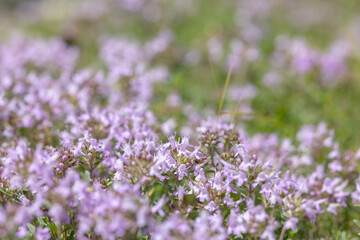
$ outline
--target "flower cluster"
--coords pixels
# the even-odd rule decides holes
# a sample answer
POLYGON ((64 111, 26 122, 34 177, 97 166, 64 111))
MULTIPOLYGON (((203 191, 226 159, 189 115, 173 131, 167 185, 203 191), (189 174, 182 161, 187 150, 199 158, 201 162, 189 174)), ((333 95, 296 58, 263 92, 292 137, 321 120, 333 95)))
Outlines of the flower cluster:
POLYGON ((344 149, 331 129, 323 122, 316 125, 304 125, 291 138, 274 133, 250 133, 244 124, 234 121, 238 114, 249 120, 257 113, 251 103, 257 100, 259 87, 279 87, 288 78, 304 80, 297 83, 300 88, 308 78, 315 78, 320 87, 332 88, 345 78, 354 47, 349 40, 337 40, 324 50, 319 50, 303 39, 277 35, 273 49, 262 51, 266 26, 273 9, 283 1, 238 0, 234 6, 235 22, 240 31, 227 40, 216 34, 206 37, 206 42, 201 50, 188 46, 176 47, 180 38, 174 29, 153 27, 165 20, 180 28, 187 14, 197 7, 190 1, 107 0, 103 1, 88 0, 80 3, 70 3, 75 9, 69 18, 78 24, 95 26, 95 22, 113 22, 105 18, 120 9, 134 25, 145 22, 152 36, 145 39, 104 35, 97 39, 96 65, 84 64, 84 46, 68 35, 49 39, 31 39, 17 36, 0 46, 0 239, 152 239, 156 240, 179 239, 209 239, 213 240, 238 239, 327 239, 340 232, 354 237, 357 233, 353 223, 360 225, 355 209, 360 201, 359 150, 344 149), (215 116, 213 109, 201 111, 186 101, 177 90, 165 91, 186 71, 203 61, 205 55, 222 72, 244 73, 243 79, 260 76, 260 83, 233 84, 221 101, 237 105, 234 113, 215 116), (261 64, 265 66, 258 74, 253 72, 261 64), (163 11, 167 6, 171 11, 163 11))

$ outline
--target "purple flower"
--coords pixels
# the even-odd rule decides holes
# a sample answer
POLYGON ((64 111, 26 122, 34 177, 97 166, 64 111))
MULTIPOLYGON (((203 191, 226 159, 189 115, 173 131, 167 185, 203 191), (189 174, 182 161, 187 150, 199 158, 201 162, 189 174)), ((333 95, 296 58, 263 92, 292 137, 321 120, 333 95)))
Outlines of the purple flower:
POLYGON ((177 194, 179 201, 183 201, 183 199, 185 192, 185 188, 183 186, 179 186, 178 189, 177 194))
POLYGON ((188 174, 187 169, 185 164, 181 164, 178 168, 176 172, 177 175, 178 173, 178 180, 182 180, 185 174, 186 177, 187 175, 188 177, 188 174))
POLYGON ((51 235, 49 233, 50 229, 47 227, 44 228, 38 227, 36 229, 36 239, 42 240, 49 239, 50 239, 51 235))
POLYGON ((151 212, 154 213, 159 213, 160 216, 164 216, 165 214, 165 213, 162 209, 162 208, 167 202, 168 201, 164 195, 161 199, 159 199, 157 203, 151 208, 151 212))
POLYGON ((278 228, 279 224, 275 221, 273 222, 268 223, 264 231, 261 235, 261 239, 275 240, 276 239, 276 235, 274 231, 278 228))
POLYGON ((284 224, 284 228, 286 229, 290 229, 294 232, 297 232, 297 224, 299 220, 297 219, 299 218, 293 217, 289 218, 284 224))
POLYGON ((214 201, 210 201, 204 208, 210 212, 213 212, 218 209, 218 208, 214 201))
POLYGON ((15 235, 19 238, 23 238, 28 234, 28 230, 27 226, 22 225, 22 227, 21 225, 15 235))
POLYGON ((206 187, 200 187, 199 191, 199 195, 198 193, 197 198, 199 198, 199 201, 202 202, 206 201, 210 201, 210 199, 208 191, 206 187))
POLYGON ((67 213, 60 204, 55 204, 50 208, 49 212, 49 216, 51 216, 54 220, 54 221, 62 223, 69 223, 70 219, 67 213))

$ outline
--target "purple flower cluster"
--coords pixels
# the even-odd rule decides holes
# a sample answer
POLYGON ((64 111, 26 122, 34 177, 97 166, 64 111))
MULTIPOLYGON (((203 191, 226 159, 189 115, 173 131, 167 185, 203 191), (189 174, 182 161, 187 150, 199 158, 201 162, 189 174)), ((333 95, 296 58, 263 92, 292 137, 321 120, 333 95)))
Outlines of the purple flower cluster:
POLYGON ((273 67, 273 71, 280 73, 279 69, 284 69, 288 68, 290 70, 287 74, 288 78, 290 76, 305 77, 315 73, 319 76, 320 80, 319 84, 325 87, 334 87, 340 79, 344 77, 347 71, 347 63, 350 58, 351 49, 349 43, 343 40, 338 40, 331 44, 329 48, 324 53, 313 48, 302 39, 292 39, 286 36, 277 36, 276 50, 270 56, 273 67))
MULTIPOLYGON (((57 40, 43 41, 17 40, 2 48, 1 61, 2 90, 1 120, 5 123, 2 127, 1 164, 1 206, 0 231, 1 237, 19 237, 35 236, 37 240, 71 236, 80 239, 96 238, 107 239, 125 238, 132 239, 148 236, 152 239, 226 239, 239 237, 256 237, 262 239, 282 239, 290 230, 294 235, 298 230, 298 225, 310 221, 314 224, 320 216, 329 213, 335 216, 350 203, 350 195, 354 201, 359 201, 358 181, 354 193, 348 188, 357 178, 355 170, 358 153, 346 152, 342 153, 332 131, 323 123, 316 126, 304 126, 298 133, 296 142, 286 139, 281 140, 275 135, 260 134, 247 137, 245 132, 221 121, 210 120, 201 122, 198 116, 190 117, 188 126, 199 133, 188 136, 171 136, 166 139, 163 128, 147 105, 152 97, 151 90, 152 84, 166 80, 166 69, 154 67, 150 63, 155 55, 165 50, 171 37, 167 32, 143 45, 123 40, 110 39, 103 43, 101 54, 107 67, 105 71, 75 70, 77 50, 67 47, 57 40), (14 58, 11 63, 6 55, 15 54, 20 49, 24 54, 23 58, 14 58), (312 171, 304 171, 318 163, 318 158, 324 161, 312 171), (35 56, 43 56, 47 61, 40 60, 35 56), (47 52, 57 52, 55 56, 47 52)), ((168 103, 177 105, 181 100, 175 98, 168 103)), ((253 96, 242 94, 245 99, 253 96)))
MULTIPOLYGON (((339 218, 346 214, 347 223, 355 219, 350 213, 350 209, 360 202, 360 178, 358 172, 359 151, 344 150, 336 140, 334 132, 323 123, 303 126, 293 139, 262 133, 250 135, 226 116, 206 118, 191 105, 185 103, 177 92, 170 93, 164 102, 164 109, 179 110, 186 120, 178 124, 175 117, 164 119, 157 115, 153 105, 156 86, 166 84, 172 70, 161 62, 161 54, 168 54, 174 39, 174 32, 164 29, 150 39, 139 42, 132 39, 106 36, 100 39, 99 50, 100 67, 81 68, 80 48, 68 45, 61 39, 36 40, 16 37, 0 48, 0 239, 152 239, 156 240, 179 239, 313 239, 317 237, 330 238, 331 234, 319 226, 325 222, 331 226, 340 225, 339 218)), ((273 52, 269 57, 270 69, 263 78, 263 85, 276 86, 286 77, 320 76, 320 84, 332 87, 346 74, 346 62, 350 60, 351 44, 344 41, 336 41, 325 51, 316 50, 304 40, 280 36, 273 52)), ((209 57, 216 65, 226 61, 226 71, 230 67, 237 73, 256 62, 264 60, 258 44, 263 37, 261 23, 265 23, 277 1, 237 0, 236 19, 242 35, 231 40, 228 53, 225 44, 219 36, 210 37, 206 44, 209 57)), ((112 11, 111 6, 117 6, 129 13, 138 15, 150 22, 159 22, 166 15, 159 6, 169 1, 118 0, 104 2, 88 1, 81 8, 83 19, 90 8, 94 21, 112 11)), ((250 115, 252 111, 250 101, 256 96, 257 88, 250 84, 231 88, 227 100, 238 102, 236 111, 250 115)), ((194 49, 183 56, 183 65, 192 66, 201 61, 201 54, 194 49)), ((177 0, 173 4, 178 11, 185 11, 193 3, 177 0)))

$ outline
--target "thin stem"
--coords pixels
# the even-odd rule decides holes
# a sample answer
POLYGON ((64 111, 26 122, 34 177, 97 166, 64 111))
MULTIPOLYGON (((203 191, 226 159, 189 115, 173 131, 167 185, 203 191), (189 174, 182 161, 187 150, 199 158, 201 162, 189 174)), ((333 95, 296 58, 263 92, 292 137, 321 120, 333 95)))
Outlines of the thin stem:
POLYGON ((230 123, 231 124, 232 124, 238 112, 238 110, 242 101, 242 99, 240 98, 232 115, 232 117, 230 123))
POLYGON ((286 230, 285 225, 284 225, 281 232, 279 240, 283 240, 285 236, 286 230))
POLYGON ((92 164, 89 165, 89 170, 90 180, 93 180, 93 169, 94 171, 92 164))
POLYGON ((313 233, 310 229, 309 233, 310 235, 310 240, 313 240, 313 233))
POLYGON ((224 97, 225 98, 229 83, 232 71, 233 64, 231 63, 227 76, 225 84, 223 90, 219 106, 218 110, 217 119, 216 117, 215 128, 217 125, 218 119, 221 114, 222 109, 224 101, 224 97))
POLYGON ((249 189, 248 187, 249 197, 251 200, 252 196, 253 191, 251 183, 249 183, 249 189))
POLYGON ((214 157, 214 153, 211 147, 209 145, 209 151, 211 158, 212 164, 215 168, 216 166, 215 167, 214 157))

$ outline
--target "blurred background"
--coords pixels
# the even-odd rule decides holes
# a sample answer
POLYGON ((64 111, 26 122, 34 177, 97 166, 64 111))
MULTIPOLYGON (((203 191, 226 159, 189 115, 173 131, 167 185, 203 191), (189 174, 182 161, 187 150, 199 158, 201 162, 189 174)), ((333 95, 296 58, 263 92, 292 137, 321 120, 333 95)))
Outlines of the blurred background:
MULTIPOLYGON (((274 132, 284 137, 293 137, 302 125, 324 122, 335 130, 337 138, 343 147, 356 149, 360 144, 360 24, 360 2, 356 0, 228 0, 224 1, 212 0, 73 0, 51 1, 29 0, 0 0, 0 40, 3 45, 19 35, 28 38, 60 38, 70 46, 74 46, 80 49, 80 60, 77 69, 91 68, 100 70, 105 66, 99 57, 101 39, 112 37, 128 39, 135 42, 144 43, 154 38, 160 32, 166 32, 171 40, 170 46, 159 56, 153 60, 153 64, 166 66, 170 74, 168 82, 156 85, 154 98, 151 105, 158 118, 164 122, 170 119, 178 123, 177 130, 179 132, 194 110, 207 117, 216 114, 227 75, 231 69, 231 76, 222 111, 223 118, 241 125, 251 134, 259 132, 274 132)), ((161 42, 153 46, 160 47, 161 42)))

